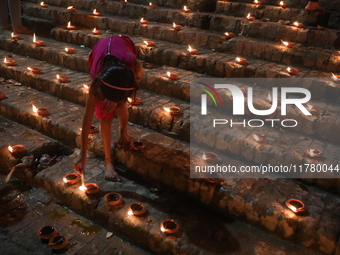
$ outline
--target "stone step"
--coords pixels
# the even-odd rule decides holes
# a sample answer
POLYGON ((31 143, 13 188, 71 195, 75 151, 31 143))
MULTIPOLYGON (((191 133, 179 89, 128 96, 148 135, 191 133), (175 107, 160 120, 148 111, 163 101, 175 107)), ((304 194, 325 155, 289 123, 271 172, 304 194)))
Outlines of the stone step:
MULTIPOLYGON (((305 25, 317 27, 318 25, 324 27, 335 29, 339 29, 338 16, 338 11, 330 10, 324 13, 322 12, 308 12, 303 8, 292 8, 292 6, 288 4, 288 6, 284 8, 281 7, 277 1, 274 5, 260 4, 262 5, 256 5, 252 3, 248 3, 229 1, 218 1, 217 3, 216 12, 219 13, 224 13, 222 14, 238 17, 245 17, 249 14, 259 19, 269 19, 272 21, 277 22, 281 20, 287 21, 304 23, 305 25)), ((263 4, 268 2, 262 1, 263 4)))
MULTIPOLYGON (((270 22, 268 26, 263 26, 262 30, 257 24, 265 24, 262 22, 248 22, 240 32, 243 36, 240 35, 230 40, 226 40, 222 33, 210 32, 194 28, 189 28, 185 27, 180 31, 174 31, 173 27, 167 24, 155 23, 144 26, 139 24, 139 20, 119 17, 107 17, 103 16, 99 17, 81 13, 75 13, 72 20, 75 24, 105 30, 109 29, 117 32, 164 40, 171 42, 183 44, 189 44, 195 41, 194 46, 201 47, 220 52, 231 53, 245 57, 253 57, 264 60, 276 62, 288 65, 296 65, 314 69, 330 71, 331 72, 339 72, 340 60, 338 52, 333 49, 337 36, 335 32, 329 33, 326 31, 320 31, 318 39, 312 40, 307 40, 307 33, 308 29, 300 28, 291 28, 286 31, 286 35, 282 38, 275 38, 276 42, 264 41, 259 39, 249 38, 244 35, 252 34, 252 31, 261 31, 260 34, 270 31, 279 31, 277 27, 286 29, 285 26, 275 24, 270 22), (312 49, 308 46, 302 44, 307 41, 319 41, 321 40, 330 46, 331 50, 315 47, 312 49), (300 42, 292 48, 288 48, 283 45, 281 40, 296 42, 300 42)), ((272 37, 275 33, 270 33, 272 37)), ((285 31, 279 30, 280 33, 285 31)))
MULTIPOLYGON (((79 184, 69 186, 62 183, 63 175, 73 171, 69 168, 77 152, 55 165, 39 172, 34 178, 26 172, 15 172, 14 176, 36 188, 29 189, 28 184, 18 183, 13 176, 9 185, 4 182, 5 176, 0 175, 0 188, 7 191, 12 188, 11 194, 6 196, 7 204, 10 197, 21 200, 19 204, 26 207, 25 217, 15 224, 2 227, 0 243, 2 247, 2 254, 19 254, 34 255, 38 251, 46 253, 50 252, 50 248, 46 245, 42 244, 36 234, 40 227, 51 224, 57 227, 59 233, 67 237, 71 245, 67 249, 68 254, 87 253, 92 250, 94 254, 128 254, 132 255, 149 254, 143 250, 132 245, 127 240, 156 254, 174 254, 178 253, 191 254, 219 254, 229 251, 236 255, 246 254, 253 250, 260 254, 264 254, 279 252, 288 253, 293 255, 313 253, 317 255, 323 254, 298 245, 291 241, 286 241, 240 221, 219 214, 192 201, 187 200, 171 190, 161 190, 154 193, 150 192, 155 186, 121 168, 123 183, 113 183, 105 181, 102 175, 103 163, 96 158, 90 157, 87 162, 88 166, 85 177, 86 183, 95 182, 100 186, 101 192, 97 195, 87 196, 77 189, 79 184), (159 227, 161 221, 169 218, 173 219, 180 224, 180 232, 172 236, 161 235, 159 227), (109 192, 119 192, 123 197, 124 201, 121 205, 108 207, 102 197, 109 192), (147 213, 142 216, 127 216, 128 207, 131 202, 143 203, 147 209, 147 213), (85 216, 89 219, 104 227, 103 229, 79 215, 85 216), (115 233, 109 238, 105 237, 108 232, 115 233), (217 238, 216 233, 220 233, 217 238)), ((4 147, 17 142, 25 144, 30 152, 46 145, 46 137, 29 129, 0 117, 1 127, 6 127, 6 131, 0 133, 0 158, 13 158, 4 147), (43 144, 35 144, 34 141, 39 141, 43 144)), ((2 171, 8 172, 10 166, 2 167, 2 171)), ((17 210, 16 216, 21 217, 17 210)))

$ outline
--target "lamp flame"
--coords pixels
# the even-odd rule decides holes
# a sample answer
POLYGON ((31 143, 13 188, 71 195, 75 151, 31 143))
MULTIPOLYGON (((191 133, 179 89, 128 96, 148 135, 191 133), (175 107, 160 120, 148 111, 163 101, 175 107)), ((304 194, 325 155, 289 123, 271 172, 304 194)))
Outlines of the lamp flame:
POLYGON ((67 183, 68 180, 64 177, 63 179, 64 183, 67 183))
POLYGON ((36 43, 36 36, 34 32, 33 37, 33 43, 36 43))
POLYGON ((85 185, 80 186, 79 189, 84 192, 87 190, 87 189, 85 185))
POLYGON ((163 108, 165 111, 170 113, 170 108, 168 107, 163 107, 163 108))
POLYGON ((279 4, 280 6, 284 5, 284 2, 282 0, 279 4))
POLYGON ((293 212, 297 212, 297 208, 295 206, 291 206, 290 208, 293 212))
POLYGON ((144 20, 144 18, 141 18, 140 22, 143 22, 144 20))
POLYGON ((313 108, 313 106, 309 104, 307 104, 308 110, 312 110, 313 108))
POLYGON ((7 62, 7 58, 5 56, 4 61, 5 64, 7 62))
POLYGON ((132 98, 128 97, 127 99, 129 103, 132 103, 133 99, 132 101, 132 98))
POLYGON ((288 66, 287 71, 290 72, 291 70, 290 66, 289 68, 288 66))
POLYGON ((183 8, 184 11, 187 11, 187 7, 185 5, 183 8))
POLYGON ((168 70, 167 75, 169 78, 171 75, 171 74, 168 70))
POLYGON ((74 6, 71 6, 67 7, 67 9, 72 9, 73 7, 74 6))
POLYGON ((129 214, 130 216, 134 214, 133 213, 130 209, 128 212, 128 216, 129 214))
POLYGON ((27 66, 27 70, 32 71, 32 68, 28 67, 27 66))
POLYGON ((207 159, 206 155, 204 153, 202 156, 202 159, 206 161, 207 159))
POLYGON ((294 22, 293 24, 294 26, 298 26, 300 24, 298 22, 294 22))
POLYGON ((284 41, 281 39, 281 42, 286 46, 290 45, 289 44, 288 42, 284 41))
POLYGON ((192 48, 189 44, 188 46, 188 51, 191 52, 192 50, 192 48))
POLYGON ((43 6, 44 4, 44 2, 41 2, 40 5, 43 6))
POLYGON ((14 36, 14 32, 12 32, 11 35, 12 39, 14 36))
POLYGON ((146 41, 142 41, 147 45, 148 45, 148 42, 146 41))
POLYGON ((8 146, 8 150, 12 153, 13 152, 13 148, 10 146, 8 146))
POLYGON ((60 77, 58 73, 56 76, 57 79, 60 79, 60 77))
POLYGON ((332 80, 333 78, 336 82, 338 79, 338 78, 333 72, 332 75, 332 80))
POLYGON ((93 11, 93 14, 96 14, 97 12, 95 8, 93 11))
POLYGON ((95 32, 97 31, 95 27, 93 30, 93 33, 97 33, 95 32))
POLYGON ((251 17, 250 16, 250 13, 248 13, 247 18, 251 17))
POLYGON ((89 89, 89 86, 85 84, 83 84, 83 86, 85 89, 89 89))
POLYGON ((258 4, 258 0, 254 0, 254 3, 257 4, 258 4))
POLYGON ((159 229, 163 232, 166 230, 164 229, 166 228, 162 227, 159 229))
POLYGON ((152 4, 150 1, 149 3, 150 7, 152 4))
POLYGON ((260 139, 258 135, 254 134, 253 137, 256 141, 259 141, 260 139))
POLYGON ((240 62, 241 60, 238 56, 236 59, 237 62, 240 62))
POLYGON ((36 112, 37 114, 38 110, 34 104, 32 104, 32 109, 35 114, 36 112))
POLYGON ((67 27, 70 27, 71 26, 71 22, 69 21, 67 25, 67 27))

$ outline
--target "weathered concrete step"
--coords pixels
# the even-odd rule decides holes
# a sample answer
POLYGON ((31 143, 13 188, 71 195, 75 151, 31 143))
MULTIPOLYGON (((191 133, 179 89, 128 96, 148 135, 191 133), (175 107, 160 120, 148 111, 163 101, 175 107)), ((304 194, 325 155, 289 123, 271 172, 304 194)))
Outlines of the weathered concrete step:
MULTIPOLYGON (((129 108, 130 118, 131 122, 147 127, 167 135, 173 137, 188 141, 189 137, 189 120, 186 113, 179 118, 169 118, 163 112, 163 106, 175 105, 181 107, 183 112, 186 112, 189 106, 183 102, 175 101, 170 98, 163 97, 162 95, 180 97, 175 95, 185 95, 185 98, 188 102, 190 94, 189 89, 194 89, 193 85, 194 80, 192 76, 183 81, 170 82, 168 78, 164 77, 165 71, 164 67, 146 71, 146 76, 142 82, 142 88, 145 88, 152 92, 160 93, 160 95, 151 94, 146 91, 141 91, 137 94, 143 101, 143 105, 139 106, 133 106, 129 108)), ((18 63, 18 67, 9 67, 3 64, 0 68, 0 75, 7 78, 11 78, 38 90, 65 100, 79 104, 84 105, 88 91, 82 84, 88 84, 88 75, 65 69, 61 70, 58 66, 54 66, 37 60, 14 56, 18 63), (59 83, 55 77, 57 73, 61 75, 66 75, 70 78, 70 82, 66 83, 59 83), (36 75, 26 69, 27 66, 42 68, 44 73, 36 75)), ((276 111, 269 116, 256 116, 247 110, 245 117, 250 118, 262 119, 264 120, 268 118, 281 120, 286 119, 294 119, 298 121, 299 125, 294 128, 288 129, 333 142, 340 143, 340 135, 338 135, 339 124, 338 115, 340 111, 339 107, 316 101, 310 101, 309 104, 319 109, 319 114, 311 116, 304 116, 300 111, 290 107, 286 116, 281 116, 281 109, 279 106, 276 111)), ((267 98, 271 91, 264 89, 267 87, 262 81, 258 81, 264 88, 253 88, 254 94, 254 107, 259 110, 265 110, 270 108, 271 104, 267 98)), ((229 91, 225 90, 221 95, 222 101, 225 103, 223 112, 232 115, 233 105, 232 97, 229 91)), ((253 85, 247 85, 247 80, 235 79, 232 84, 239 83, 239 86, 246 90, 253 85)), ((296 83, 300 86, 308 88, 312 82, 310 79, 296 83)), ((289 84, 290 80, 283 80, 279 83, 275 83, 277 87, 289 84)), ((200 97, 200 90, 192 91, 193 98, 200 97)), ((6 56, 8 52, 0 51, 0 58, 6 56)), ((294 86, 296 81, 292 80, 293 84, 288 86, 294 86)), ((173 67, 166 70, 174 71, 173 67)), ((197 76, 194 78, 208 78, 197 76)))
MULTIPOLYGON (((268 183, 267 179, 262 180, 250 179, 225 179, 222 189, 203 180, 197 179, 190 179, 188 171, 189 164, 188 147, 183 144, 155 133, 149 133, 136 127, 130 127, 130 133, 133 137, 140 138, 146 145, 145 150, 137 152, 126 149, 116 149, 115 152, 117 160, 126 164, 127 168, 149 179, 180 191, 215 208, 224 214, 228 212, 255 225, 259 225, 286 238, 294 238, 298 242, 314 248, 334 252, 337 238, 335 229, 329 227, 335 218, 329 215, 336 212, 333 206, 339 206, 340 202, 333 195, 318 191, 311 187, 307 190, 294 183, 281 180, 272 180, 268 183), (284 207, 284 201, 292 196, 301 199, 306 203, 310 214, 306 217, 295 216, 284 207), (325 210, 325 220, 320 221, 320 212, 325 210), (273 200, 273 194, 277 195, 277 200, 273 200), (330 213, 325 209, 331 207, 330 213), (313 240, 310 244, 306 240, 313 240), (322 237, 327 234, 327 239, 322 237), (311 230, 316 229, 318 233, 311 230), (314 193, 319 195, 315 197, 314 193)), ((31 113, 29 109, 30 103, 33 99, 33 90, 20 94, 20 87, 11 88, 13 96, 9 93, 10 97, 21 97, 25 94, 30 94, 28 106, 26 102, 16 100, 15 108, 9 106, 10 102, 2 101, 1 106, 2 114, 22 122, 29 120, 29 125, 39 130, 46 129, 48 133, 54 133, 60 140, 64 140, 63 134, 68 126, 73 137, 79 136, 78 129, 83 110, 73 108, 69 102, 62 107, 61 102, 57 103, 47 96, 43 98, 35 94, 40 100, 49 102, 54 108, 49 107, 52 115, 48 118, 42 118, 31 113), (67 114, 64 118, 57 119, 59 112, 67 114)), ((90 139, 89 148, 98 155, 103 155, 99 137, 95 136, 90 139)), ((67 190, 73 194, 73 204, 82 207, 83 203, 77 200, 78 193, 74 193, 72 188, 67 190)), ((83 208, 87 213, 91 215, 93 203, 91 203, 83 208)), ((233 165, 238 166, 242 163, 228 158, 228 162, 233 165)), ((50 179, 62 186, 61 180, 50 179)), ((100 210, 98 218, 105 219, 100 210)), ((98 167, 92 174, 98 176, 98 167)), ((40 105, 49 106, 43 102, 39 102, 40 105)), ((117 138, 117 133, 114 133, 114 142, 117 138)), ((61 171, 65 172, 65 167, 60 167, 61 171)), ((52 189, 55 185, 47 185, 52 189)), ((50 171, 51 174, 59 171, 50 171)), ((106 206, 103 212, 107 213, 106 206)), ((72 144, 69 139, 67 144, 72 144)), ((97 166, 98 162, 92 165, 97 166)), ((45 172, 41 177, 45 177, 45 172)), ((65 199, 65 194, 61 193, 65 199)))
POLYGON ((300 22, 306 25, 317 27, 317 26, 321 26, 333 29, 339 29, 338 19, 338 11, 330 10, 325 13, 321 12, 312 12, 310 13, 304 10, 304 8, 292 8, 288 3, 288 7, 282 8, 278 3, 278 2, 274 5, 269 5, 265 4, 257 5, 250 3, 230 2, 218 1, 217 3, 216 12, 219 13, 224 13, 222 14, 238 17, 246 17, 249 13, 253 16, 259 19, 269 19, 272 21, 276 22, 280 20, 295 22, 300 22))
POLYGON ((60 25, 60 23, 50 19, 46 19, 34 17, 26 16, 27 15, 22 15, 22 19, 23 25, 27 27, 36 33, 36 34, 41 35, 48 37, 48 36, 53 28, 60 25))

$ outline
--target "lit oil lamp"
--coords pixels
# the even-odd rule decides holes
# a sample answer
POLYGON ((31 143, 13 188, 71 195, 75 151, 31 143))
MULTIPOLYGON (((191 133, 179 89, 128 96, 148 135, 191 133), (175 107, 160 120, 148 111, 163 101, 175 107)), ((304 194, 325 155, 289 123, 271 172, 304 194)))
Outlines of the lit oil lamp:
POLYGON ((284 41, 281 39, 282 44, 286 47, 288 48, 292 48, 295 44, 296 43, 284 41))
POLYGON ((7 60, 6 56, 4 59, 4 63, 8 66, 15 66, 16 65, 16 61, 14 60, 7 60))
POLYGON ((292 24, 296 27, 300 28, 304 26, 304 24, 299 22, 295 22, 292 24))
POLYGON ((170 113, 171 116, 176 116, 180 114, 181 112, 180 108, 175 106, 170 106, 172 107, 164 107, 164 110, 169 113, 170 113))
POLYGON ((27 67, 27 68, 30 72, 31 70, 33 74, 40 74, 42 70, 41 68, 37 67, 32 67, 34 68, 27 67))
POLYGON ((43 46, 44 45, 44 41, 40 40, 37 41, 36 38, 35 32, 33 35, 33 43, 38 46, 43 46))
POLYGON ((76 27, 71 25, 71 21, 70 20, 67 24, 67 28, 68 30, 72 30, 76 28, 76 27))
POLYGON ((190 54, 196 54, 197 53, 197 49, 193 49, 190 45, 188 45, 188 49, 187 49, 190 54))
POLYGON ((7 98, 7 94, 3 92, 0 92, 0 100, 6 99, 7 98))
POLYGON ((74 54, 76 52, 75 48, 65 48, 66 53, 70 54, 74 54))
POLYGON ((224 34, 226 39, 230 39, 233 38, 234 34, 235 33, 229 32, 225 32, 224 34))
POLYGON ((288 208, 295 213, 297 213, 302 212, 306 210, 305 205, 303 202, 297 199, 290 199, 285 202, 285 203, 288 208))
POLYGON ((156 6, 158 5, 152 4, 150 1, 149 6, 154 9, 158 7, 156 6))
POLYGON ((146 208, 142 203, 134 202, 129 205, 128 211, 128 215, 132 215, 137 216, 144 214, 146 212, 146 208))
POLYGON ((14 154, 16 153, 20 153, 24 151, 25 150, 25 146, 23 145, 15 145, 11 146, 8 146, 8 151, 9 149, 10 153, 14 154))
POLYGON ((191 10, 192 9, 188 9, 187 6, 184 6, 183 9, 185 13, 189 13, 191 10))
POLYGON ((128 102, 132 105, 141 105, 142 103, 142 102, 141 98, 137 97, 128 97, 128 102))
POLYGON ((313 115, 318 115, 319 114, 319 110, 311 105, 307 104, 308 111, 313 115))
POLYGON ((97 12, 96 9, 94 9, 92 15, 96 16, 100 16, 100 12, 97 12))
POLYGON ((144 41, 144 42, 147 46, 151 47, 156 45, 155 42, 151 41, 144 41))
POLYGON ((122 198, 121 194, 113 192, 109 192, 111 193, 108 193, 104 195, 104 199, 107 204, 107 205, 112 206, 120 204, 123 200, 123 196, 122 198))
POLYGON ((313 158, 321 157, 322 156, 322 152, 318 149, 310 147, 309 147, 305 149, 306 154, 310 157, 313 158))
POLYGON ((32 109, 34 113, 38 113, 38 115, 43 116, 45 116, 50 115, 50 114, 47 108, 41 107, 42 108, 37 108, 36 106, 32 104, 32 109))
POLYGON ((96 35, 100 35, 101 33, 101 31, 100 30, 96 30, 96 29, 95 27, 92 31, 93 34, 96 35))
POLYGON ((76 184, 80 179, 80 175, 76 173, 69 173, 67 174, 63 177, 63 179, 64 183, 72 185, 76 184))
POLYGON ((72 6, 68 6, 67 9, 69 11, 75 11, 77 9, 72 6))
POLYGON ((85 185, 85 189, 86 187, 85 192, 88 194, 95 194, 99 192, 100 190, 99 184, 98 186, 96 183, 89 183, 85 185))
POLYGON ((288 67, 287 70, 289 74, 293 75, 297 75, 299 71, 299 70, 294 68, 288 67))
POLYGON ((173 73, 168 71, 167 74, 167 75, 170 79, 174 80, 178 79, 178 74, 177 73, 173 73))
POLYGON ((46 4, 43 2, 41 2, 40 5, 42 8, 48 8, 48 4, 46 4))
POLYGON ((175 30, 181 30, 182 28, 182 26, 181 25, 177 25, 177 24, 173 22, 174 31, 175 30))
POLYGON ((253 3, 256 5, 261 5, 263 3, 261 1, 255 0, 254 1, 253 3))
POLYGON ((255 141, 259 143, 261 143, 265 141, 266 140, 264 135, 260 133, 253 133, 252 136, 255 141))
POLYGON ((279 7, 286 8, 287 6, 287 4, 283 2, 285 1, 280 1, 279 5, 281 6, 279 7))
POLYGON ((81 191, 86 192, 87 189, 85 185, 81 185, 79 188, 81 191))
POLYGON ((148 23, 148 21, 146 20, 143 19, 145 18, 141 18, 140 23, 144 25, 148 23))
POLYGON ((88 84, 83 84, 83 89, 84 87, 85 92, 88 92, 90 87, 88 84))
POLYGON ((134 141, 136 142, 133 142, 131 147, 132 149, 137 151, 140 150, 144 149, 145 147, 145 146, 142 142, 138 141, 134 141))
POLYGON ((21 36, 13 33, 13 31, 11 34, 11 38, 15 40, 21 39, 20 38, 21 36))
POLYGON ((336 75, 333 73, 332 72, 332 77, 331 78, 335 81, 339 81, 340 77, 340 75, 336 75))
POLYGON ((57 73, 56 77, 60 83, 64 83, 68 82, 69 78, 67 76, 63 75, 58 75, 57 73))
POLYGON ((125 1, 121 1, 121 4, 127 4, 128 1, 126 0, 125 1))
POLYGON ((248 21, 252 21, 255 20, 255 17, 249 15, 251 14, 249 12, 246 18, 248 21))
POLYGON ((166 219, 161 222, 160 227, 161 232, 168 234, 172 234, 178 232, 179 228, 180 228, 178 223, 175 221, 171 219, 166 219))
POLYGON ((218 155, 216 153, 212 152, 204 152, 202 156, 202 158, 205 162, 210 163, 217 163, 219 159, 218 160, 218 155))
POLYGON ((235 60, 236 60, 236 62, 242 65, 246 64, 247 62, 248 61, 244 58, 237 57, 235 60))

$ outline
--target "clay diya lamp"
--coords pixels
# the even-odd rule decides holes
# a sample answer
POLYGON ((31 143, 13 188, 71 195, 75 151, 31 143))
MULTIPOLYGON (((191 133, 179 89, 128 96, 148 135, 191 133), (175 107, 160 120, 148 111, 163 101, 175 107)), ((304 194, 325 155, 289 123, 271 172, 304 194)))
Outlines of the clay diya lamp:
POLYGON ((49 5, 44 3, 45 2, 41 2, 40 5, 42 8, 48 8, 49 5))
POLYGON ((121 194, 113 192, 112 192, 105 194, 104 199, 107 204, 107 205, 112 206, 120 204, 123 200, 123 196, 122 198, 121 194))
POLYGON ((189 9, 185 6, 184 5, 183 10, 186 14, 187 13, 191 12, 191 9, 189 9))
POLYGON ((160 230, 164 233, 169 234, 173 234, 177 232, 178 232, 179 228, 180 228, 178 223, 175 221, 171 219, 165 219, 167 220, 163 220, 160 225, 160 230))
POLYGON ((75 11, 77 9, 72 6, 68 6, 70 7, 67 7, 67 11, 75 11))
POLYGON ((6 99, 7 98, 7 94, 3 92, 0 92, 0 100, 6 99))
POLYGON ((57 250, 63 249, 68 244, 68 240, 67 238, 63 236, 58 235, 53 237, 52 237, 49 242, 48 244, 52 249, 57 250))
POLYGON ((143 25, 147 24, 149 22, 146 20, 143 19, 145 18, 141 18, 140 23, 143 25))
POLYGON ((75 48, 65 48, 66 53, 70 54, 74 54, 76 52, 75 48))
POLYGON ((73 185, 77 183, 80 179, 80 175, 76 173, 70 173, 66 174, 63 178, 64 183, 71 185, 73 185))
POLYGON ((322 156, 322 152, 319 150, 315 148, 309 147, 305 149, 306 154, 310 157, 313 158, 317 158, 322 156))
POLYGON ((219 159, 217 154, 213 152, 206 152, 202 155, 202 159, 208 163, 214 163, 218 162, 219 159))
POLYGON ((10 153, 14 154, 18 153, 21 153, 25 151, 25 146, 23 145, 14 145, 12 146, 8 146, 8 151, 9 149, 10 153))
POLYGON ((251 14, 249 12, 246 18, 248 21, 252 21, 255 20, 255 17, 249 15, 251 14))
POLYGON ((38 46, 43 46, 44 45, 44 41, 40 40, 36 40, 36 36, 34 32, 33 37, 33 43, 38 46))
POLYGON ((27 68, 30 72, 31 70, 33 74, 40 74, 42 70, 41 68, 37 67, 32 67, 34 68, 27 67, 27 68))
POLYGON ((311 105, 307 104, 308 111, 313 115, 318 115, 319 114, 319 110, 311 105))
POLYGON ((92 125, 91 124, 89 134, 93 134, 97 133, 98 130, 96 126, 92 125))
POLYGON ((145 44, 149 47, 155 46, 156 45, 155 42, 151 41, 144 41, 145 44))
MULTIPOLYGON (((332 77, 331 77, 335 82, 339 82, 340 76, 340 75, 336 75, 333 73, 332 72, 332 77)), ((339 51, 339 53, 340 53, 340 52, 339 51)))
POLYGON ((252 136, 255 141, 259 143, 265 142, 266 140, 264 135, 260 133, 253 133, 252 136))
POLYGON ((324 26, 317 25, 317 29, 322 30, 326 29, 325 28, 324 26))
POLYGON ((8 66, 15 66, 16 65, 16 61, 14 60, 7 60, 6 56, 4 59, 4 63, 8 66))
POLYGON ((294 68, 288 67, 287 70, 289 74, 293 75, 297 75, 299 71, 299 70, 294 68))
POLYGON ((100 35, 101 33, 101 31, 96 29, 95 27, 92 31, 93 35, 100 35))
POLYGON ((225 32, 224 34, 226 39, 230 39, 233 38, 234 34, 235 33, 229 32, 225 32))
POLYGON ((51 226, 45 226, 43 227, 38 230, 38 234, 39 238, 43 240, 47 240, 47 242, 52 238, 56 236, 58 233, 57 229, 55 227, 51 226))
POLYGON ((75 26, 71 25, 71 24, 70 20, 67 25, 67 29, 70 30, 74 30, 75 28, 75 26))
POLYGON ((261 5, 263 3, 261 1, 255 0, 254 0, 253 4, 257 5, 261 5))
POLYGON ((68 77, 64 75, 59 75, 61 76, 57 75, 56 76, 57 78, 60 83, 67 83, 69 79, 68 77))
POLYGON ((11 38, 15 40, 21 39, 20 38, 21 36, 17 34, 11 33, 11 38))
POLYGON ((94 9, 92 15, 96 16, 100 16, 100 12, 97 12, 96 9, 94 9))
POLYGON ((295 44, 296 43, 290 42, 289 42, 281 40, 282 44, 286 47, 288 48, 292 48, 295 44))
POLYGON ((303 23, 295 22, 293 24, 294 27, 302 28, 304 25, 303 23))
POLYGON ((157 5, 153 4, 150 2, 149 5, 151 8, 156 9, 157 7, 157 5))
POLYGON ((239 64, 244 65, 247 63, 247 59, 238 57, 234 60, 239 64))
POLYGON ((146 212, 146 208, 143 204, 138 202, 134 202, 129 205, 128 211, 128 215, 132 215, 137 216, 144 214, 146 212))
POLYGON ((173 106, 169 106, 171 107, 164 107, 164 110, 169 113, 170 113, 171 116, 176 116, 180 114, 181 113, 181 109, 179 107, 173 106))
POLYGON ((140 105, 142 101, 141 98, 137 97, 134 97, 130 98, 129 96, 128 101, 131 105, 140 105))
POLYGON ((127 4, 127 0, 123 1, 121 1, 121 4, 127 4))
POLYGON ((177 24, 173 22, 173 26, 174 30, 178 30, 177 31, 182 29, 182 26, 181 25, 177 25, 177 24))
POLYGON ((98 186, 96 183, 89 183, 85 185, 85 189, 86 187, 85 192, 88 194, 95 194, 99 192, 100 190, 99 184, 98 186))
POLYGON ((279 3, 280 7, 285 8, 288 6, 286 5, 288 4, 284 3, 284 1, 282 1, 279 3))
POLYGON ((50 115, 50 114, 47 108, 41 107, 36 109, 38 110, 37 111, 38 115, 42 116, 46 116, 50 115))
POLYGON ((189 53, 192 54, 192 55, 197 53, 197 49, 193 49, 189 44, 187 51, 188 50, 189 53))
POLYGON ((290 199, 285 202, 285 203, 288 208, 295 213, 297 213, 302 212, 306 210, 305 205, 303 202, 297 199, 290 199))
POLYGON ((178 74, 177 73, 173 73, 168 71, 167 74, 168 77, 172 80, 177 80, 178 78, 178 74))
POLYGON ((206 178, 206 181, 210 183, 214 184, 218 182, 218 179, 206 178))
POLYGON ((138 141, 136 141, 132 143, 132 149, 137 151, 138 150, 143 150, 141 149, 145 148, 145 146, 142 142, 138 141))

